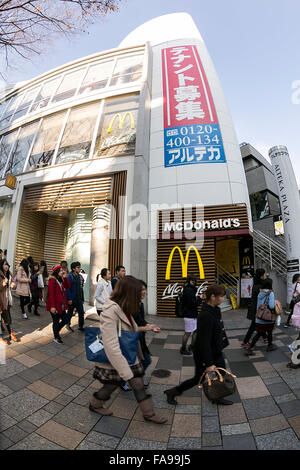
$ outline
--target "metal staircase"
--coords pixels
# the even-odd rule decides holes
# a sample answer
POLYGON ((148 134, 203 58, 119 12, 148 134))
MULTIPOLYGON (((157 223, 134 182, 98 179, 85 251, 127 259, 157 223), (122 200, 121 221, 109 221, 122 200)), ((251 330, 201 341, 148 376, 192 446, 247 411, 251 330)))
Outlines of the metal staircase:
POLYGON ((287 276, 287 269, 286 252, 285 248, 283 244, 276 241, 266 235, 262 232, 258 230, 253 231, 254 252, 255 258, 258 258, 272 270, 275 270, 280 277, 286 282, 287 276))
POLYGON ((230 295, 233 294, 237 300, 239 297, 239 279, 233 276, 226 270, 218 264, 216 264, 216 274, 217 284, 222 285, 226 288, 227 297, 225 300, 220 306, 222 312, 233 309, 230 300, 230 295))

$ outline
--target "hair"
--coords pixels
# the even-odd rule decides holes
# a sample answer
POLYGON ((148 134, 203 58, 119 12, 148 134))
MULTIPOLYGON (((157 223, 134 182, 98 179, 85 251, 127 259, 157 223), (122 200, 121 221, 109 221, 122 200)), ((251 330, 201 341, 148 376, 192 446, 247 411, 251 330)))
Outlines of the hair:
POLYGON ((293 275, 292 282, 293 284, 297 282, 300 276, 300 273, 297 273, 293 275))
POLYGON ((29 263, 27 259, 23 259, 20 263, 20 265, 24 270, 28 277, 29 273, 29 263))
POLYGON ((40 266, 44 266, 44 269, 43 274, 46 278, 47 277, 49 276, 46 262, 45 260, 41 260, 40 265, 40 266))
POLYGON ((145 281, 141 280, 140 279, 140 284, 141 282, 143 288, 144 286, 147 290, 147 283, 145 281))
POLYGON ((38 262, 34 262, 33 265, 33 267, 38 266, 38 271, 40 267, 40 266, 38 262))
POLYGON ((226 290, 224 286, 218 285, 211 285, 213 286, 209 286, 205 292, 206 301, 209 301, 212 295, 216 296, 214 297, 225 296, 226 294, 226 290))
POLYGON ((67 261, 66 260, 62 260, 64 261, 61 261, 60 265, 61 263, 61 265, 64 264, 68 265, 67 261))
POLYGON ((6 264, 9 266, 7 267, 10 268, 10 266, 6 259, 2 259, 1 261, 0 259, 0 269, 3 273, 5 276, 5 277, 9 278, 9 270, 8 268, 8 271, 5 273, 3 268, 5 263, 6 264))
POLYGON ((0 247, 0 253, 3 253, 3 251, 0 247))
POLYGON ((61 267, 60 267, 56 269, 52 272, 52 275, 60 282, 62 282, 62 278, 59 276, 58 275, 59 271, 60 273, 61 267))
POLYGON ((81 267, 81 265, 79 261, 75 261, 77 262, 72 262, 71 264, 71 268, 72 272, 76 267, 81 267))
POLYGON ((115 269, 115 273, 121 270, 123 268, 124 269, 126 268, 122 265, 118 265, 115 269))
POLYGON ((190 281, 194 281, 196 284, 197 280, 196 276, 192 275, 194 274, 189 274, 187 277, 186 284, 190 284, 190 281))
POLYGON ((265 269, 261 268, 257 268, 254 277, 254 284, 260 284, 262 281, 261 277, 265 274, 265 269))
POLYGON ((28 259, 27 260, 29 264, 33 265, 34 263, 34 261, 32 257, 30 256, 26 258, 28 259))
POLYGON ((102 272, 100 273, 102 278, 108 274, 106 273, 110 270, 108 268, 104 268, 100 271, 102 272))
POLYGON ((271 278, 266 278, 266 279, 262 281, 262 287, 260 288, 265 289, 270 289, 271 291, 273 282, 271 278))
POLYGON ((123 312, 127 315, 135 315, 139 311, 141 299, 142 284, 139 280, 132 276, 128 275, 118 281, 110 298, 119 305, 123 312))

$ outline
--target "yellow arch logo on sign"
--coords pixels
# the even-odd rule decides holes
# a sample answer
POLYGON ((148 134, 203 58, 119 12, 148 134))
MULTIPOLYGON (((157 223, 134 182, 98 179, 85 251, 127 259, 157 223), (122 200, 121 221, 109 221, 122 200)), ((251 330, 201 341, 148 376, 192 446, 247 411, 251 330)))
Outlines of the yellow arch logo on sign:
POLYGON ((249 265, 251 264, 250 257, 248 256, 244 256, 243 259, 242 264, 245 265, 249 265))
POLYGON ((130 125, 131 129, 134 129, 135 127, 134 119, 132 113, 128 111, 123 115, 122 117, 120 113, 115 114, 111 120, 108 128, 107 131, 109 133, 111 132, 114 122, 118 117, 119 123, 119 129, 122 129, 126 118, 128 116, 130 120, 130 125))
POLYGON ((8 173, 10 174, 7 174, 6 178, 5 185, 6 186, 11 189, 15 189, 16 183, 16 177, 12 174, 8 173))
POLYGON ((166 271, 165 279, 170 281, 171 270, 171 266, 173 257, 176 250, 178 251, 180 256, 182 268, 182 276, 183 278, 187 277, 187 273, 189 256, 190 252, 192 249, 195 251, 197 258, 198 262, 200 279, 204 279, 205 277, 203 265, 200 254, 196 247, 193 245, 188 248, 185 258, 184 257, 181 249, 179 246, 175 246, 172 250, 169 257, 167 266, 166 271))

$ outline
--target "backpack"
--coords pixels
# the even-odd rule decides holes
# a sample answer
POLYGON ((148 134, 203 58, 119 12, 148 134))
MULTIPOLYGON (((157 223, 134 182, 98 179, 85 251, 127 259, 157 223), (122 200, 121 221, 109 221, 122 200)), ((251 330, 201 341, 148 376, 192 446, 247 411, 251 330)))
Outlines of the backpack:
POLYGON ((183 302, 182 304, 183 293, 181 292, 182 293, 178 293, 178 295, 176 299, 175 306, 175 312, 176 316, 182 318, 184 317, 183 310, 183 302))

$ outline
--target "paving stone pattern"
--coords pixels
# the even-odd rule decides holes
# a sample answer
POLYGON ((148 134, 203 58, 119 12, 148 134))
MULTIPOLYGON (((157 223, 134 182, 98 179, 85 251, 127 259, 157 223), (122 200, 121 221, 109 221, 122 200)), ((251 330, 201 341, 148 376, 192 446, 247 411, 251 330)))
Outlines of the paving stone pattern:
MULTIPOLYGON (((7 346, 6 364, 0 366, 0 450, 75 450, 141 450, 145 449, 166 450, 212 449, 217 450, 300 450, 300 370, 291 370, 286 367, 289 357, 288 346, 296 336, 294 328, 284 329, 280 327, 274 331, 274 342, 279 348, 275 351, 267 353, 266 346, 260 341, 256 344, 256 356, 246 357, 240 345, 249 325, 245 310, 226 312, 223 317, 230 343, 225 352, 227 366, 237 377, 237 392, 231 397, 234 403, 230 406, 217 406, 208 401, 202 390, 195 387, 178 397, 178 406, 168 405, 163 391, 193 375, 193 357, 182 357, 179 352, 183 328, 183 320, 178 318, 155 318, 155 322, 163 328, 160 334, 147 333, 147 342, 153 355, 153 363, 145 376, 151 381, 148 390, 152 395, 156 412, 168 419, 167 424, 161 425, 145 422, 132 392, 115 391, 107 404, 113 412, 112 416, 101 416, 89 410, 89 401, 91 394, 101 386, 92 376, 93 364, 86 360, 84 349, 84 335, 77 330, 79 318, 73 317, 72 322, 75 332, 62 331, 64 345, 54 344, 50 319, 44 308, 40 308, 41 316, 22 320, 17 301, 12 313, 14 330, 20 341, 7 346), (168 369, 171 373, 170 377, 160 379, 151 375, 155 369, 168 369)), ((86 325, 98 326, 97 316, 87 314, 86 325)))

